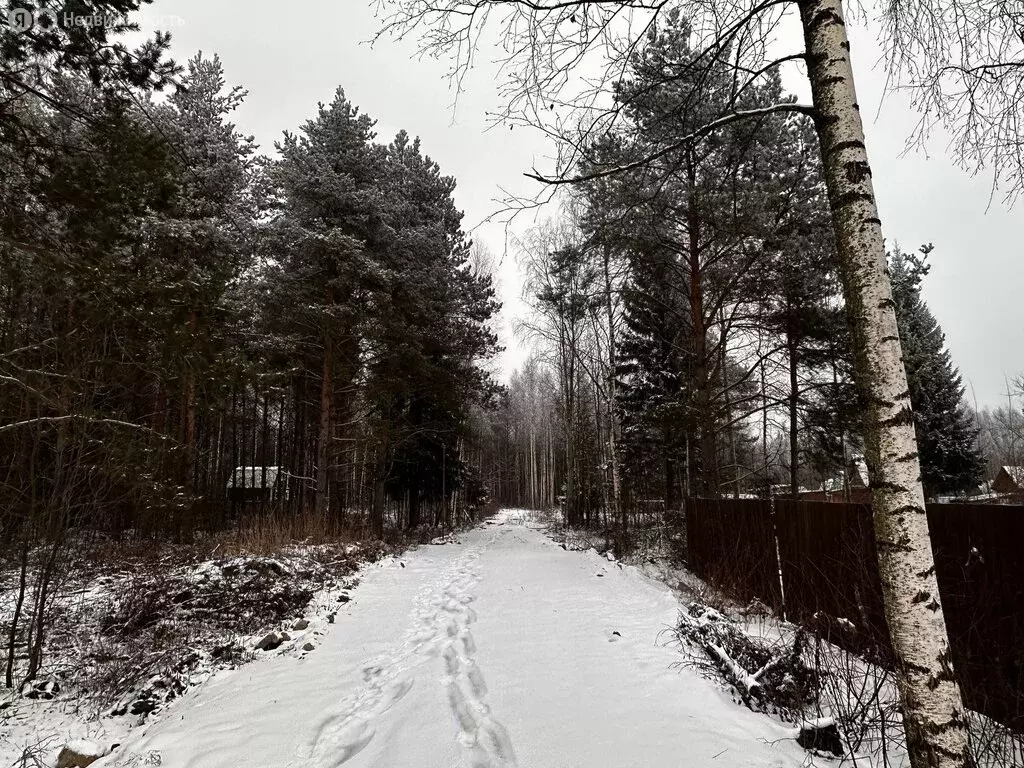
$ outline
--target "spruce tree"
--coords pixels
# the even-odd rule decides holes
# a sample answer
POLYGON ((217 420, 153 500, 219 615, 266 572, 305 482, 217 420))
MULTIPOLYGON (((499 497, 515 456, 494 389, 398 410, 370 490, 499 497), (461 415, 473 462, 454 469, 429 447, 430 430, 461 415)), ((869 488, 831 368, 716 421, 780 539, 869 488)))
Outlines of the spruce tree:
POLYGON ((691 363, 687 350, 689 309, 686 299, 673 275, 672 255, 668 250, 653 247, 630 252, 630 276, 623 295, 625 327, 619 352, 620 360, 617 373, 620 377, 619 403, 622 413, 623 439, 627 480, 633 494, 656 488, 662 493, 667 508, 673 508, 680 495, 676 480, 685 463, 685 439, 692 429, 688 404, 690 393, 687 374, 691 363))
POLYGON ((895 307, 919 446, 923 485, 928 496, 963 493, 977 486, 983 479, 984 463, 978 448, 977 432, 964 405, 964 387, 959 373, 953 364, 940 326, 921 296, 921 285, 930 268, 927 259, 933 248, 929 245, 920 248, 920 255, 904 253, 897 246, 888 257, 895 307))

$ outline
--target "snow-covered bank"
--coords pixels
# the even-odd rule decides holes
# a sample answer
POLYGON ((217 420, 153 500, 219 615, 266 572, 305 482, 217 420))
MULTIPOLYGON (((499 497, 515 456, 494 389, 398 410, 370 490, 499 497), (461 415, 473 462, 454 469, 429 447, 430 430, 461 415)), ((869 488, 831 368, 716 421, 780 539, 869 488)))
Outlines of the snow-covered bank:
POLYGON ((134 735, 96 766, 160 765, 193 768, 250 765, 272 768, 351 765, 426 768, 455 765, 544 767, 799 766, 806 757, 784 725, 735 706, 719 686, 676 664, 680 658, 663 633, 675 625, 680 605, 669 589, 632 568, 591 553, 567 552, 529 524, 528 515, 506 512, 496 522, 460 536, 457 544, 421 548, 402 561, 390 561, 371 568, 312 653, 269 657, 236 669, 220 671, 134 735))
MULTIPOLYGON (((375 562, 393 549, 377 543, 339 543, 286 546, 273 557, 245 555, 209 559, 186 547, 79 562, 69 568, 70 580, 57 593, 47 613, 48 634, 44 664, 28 695, 9 690, 0 692, 0 766, 50 766, 67 740, 87 739, 106 751, 150 716, 219 669, 233 668, 266 654, 304 655, 313 649, 358 580, 360 563, 375 562)), ((8 638, 12 599, 0 602, 0 634, 8 638)), ((0 597, 11 595, 10 585, 0 584, 0 597)), ((15 664, 15 680, 24 671, 15 664)))

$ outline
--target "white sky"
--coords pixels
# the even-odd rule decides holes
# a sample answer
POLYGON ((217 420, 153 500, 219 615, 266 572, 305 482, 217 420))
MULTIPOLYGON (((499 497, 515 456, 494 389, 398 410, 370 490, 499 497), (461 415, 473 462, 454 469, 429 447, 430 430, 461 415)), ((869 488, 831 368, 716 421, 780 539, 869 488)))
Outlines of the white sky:
MULTIPOLYGON (((241 131, 253 134, 268 154, 284 129, 294 130, 315 113, 317 101, 329 101, 339 84, 362 110, 378 120, 378 140, 387 141, 401 128, 421 137, 425 151, 458 180, 457 203, 466 212, 465 229, 473 228, 497 210, 502 189, 531 195, 537 187, 521 175, 535 165, 543 168, 552 150, 541 135, 522 129, 488 129, 486 114, 500 108, 489 53, 484 51, 455 109, 446 76, 448 62, 410 59, 414 45, 386 40, 372 47, 364 44, 379 26, 366 0, 314 0, 292 5, 255 0, 244 3, 225 0, 156 0, 142 16, 143 28, 165 27, 172 32, 174 57, 183 62, 198 51, 221 56, 229 82, 247 87, 250 96, 236 118, 241 131)), ((852 52, 882 221, 888 239, 911 251, 927 241, 936 245, 924 295, 943 328, 954 359, 981 404, 1003 404, 1004 378, 1024 373, 1024 295, 1024 210, 1005 211, 999 195, 990 203, 990 178, 971 178, 955 167, 941 139, 934 142, 930 156, 904 152, 905 139, 917 121, 901 95, 888 95, 882 103, 884 73, 876 65, 881 51, 869 30, 853 30, 852 52)), ((508 373, 525 355, 510 333, 511 318, 522 311, 519 278, 511 251, 507 253, 503 223, 481 224, 473 234, 500 257, 504 254, 500 271, 505 343, 509 348, 500 364, 508 373)), ((807 90, 796 81, 786 84, 803 97, 807 90)), ((518 231, 531 222, 525 219, 514 225, 518 231)))

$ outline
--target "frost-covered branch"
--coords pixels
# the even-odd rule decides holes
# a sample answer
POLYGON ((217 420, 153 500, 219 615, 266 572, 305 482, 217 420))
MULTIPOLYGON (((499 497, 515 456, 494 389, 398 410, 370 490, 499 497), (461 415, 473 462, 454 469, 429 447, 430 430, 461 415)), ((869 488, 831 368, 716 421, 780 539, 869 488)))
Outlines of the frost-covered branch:
POLYGON ((0 433, 40 424, 57 424, 72 421, 81 421, 91 424, 98 424, 129 429, 147 433, 161 440, 172 440, 170 436, 162 434, 142 425, 116 419, 92 417, 79 414, 70 414, 59 416, 44 416, 23 420, 0 426, 0 433))

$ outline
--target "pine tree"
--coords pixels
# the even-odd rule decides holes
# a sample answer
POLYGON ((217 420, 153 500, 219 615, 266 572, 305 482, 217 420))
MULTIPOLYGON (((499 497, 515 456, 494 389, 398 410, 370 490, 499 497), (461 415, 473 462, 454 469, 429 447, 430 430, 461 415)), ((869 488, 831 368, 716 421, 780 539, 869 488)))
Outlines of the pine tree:
POLYGON ((151 348, 158 341, 154 329, 161 307, 146 301, 160 272, 148 270, 146 223, 167 213, 179 188, 169 146, 138 114, 119 102, 108 102, 78 78, 61 78, 53 84, 63 100, 90 117, 85 122, 57 113, 41 115, 37 130, 77 145, 79 151, 43 156, 31 175, 9 177, 23 184, 2 206, 5 240, 0 247, 5 259, 7 349, 27 347, 22 359, 8 363, 44 376, 21 390, 32 395, 7 413, 23 413, 41 421, 30 422, 25 430, 46 454, 47 446, 65 444, 70 433, 92 444, 91 460, 99 473, 110 473, 102 498, 79 498, 84 513, 94 518, 111 511, 109 499, 133 495, 139 477, 147 478, 150 503, 173 495, 158 464, 169 448, 144 429, 129 427, 152 408, 143 396, 151 348), (149 467, 139 470, 139 462, 149 460, 149 467), (113 435, 110 425, 117 421, 120 425, 113 435))
POLYGON ((226 89, 221 61, 198 55, 188 62, 181 88, 152 113, 163 138, 168 142, 175 163, 178 188, 169 209, 149 219, 145 226, 150 261, 151 289, 144 301, 167 309, 161 313, 162 335, 153 362, 154 419, 158 419, 160 429, 175 437, 183 447, 183 484, 191 488, 197 468, 198 432, 207 413, 222 403, 225 384, 236 375, 239 362, 238 321, 233 290, 242 275, 251 270, 258 205, 254 196, 258 171, 253 138, 239 135, 230 119, 247 95, 242 88, 226 89))
MULTIPOLYGON (((671 285, 673 312, 684 309, 687 314, 670 333, 679 371, 656 364, 653 376, 665 379, 665 370, 678 379, 659 383, 675 389, 664 403, 650 403, 646 411, 671 414, 674 448, 664 444, 666 501, 671 505, 676 495, 672 475, 678 472, 682 453, 689 492, 710 496, 737 482, 738 426, 754 400, 740 390, 751 379, 751 370, 739 370, 730 352, 737 338, 760 332, 766 323, 787 328, 793 373, 811 367, 815 319, 808 316, 821 294, 814 280, 823 271, 810 263, 826 261, 830 248, 807 244, 823 228, 823 186, 813 157, 816 146, 806 121, 798 117, 765 116, 756 122, 705 132, 693 147, 665 152, 656 164, 588 184, 589 219, 603 239, 628 252, 640 290, 634 295, 633 322, 640 321, 641 305, 662 295, 639 263, 655 255, 658 279, 671 285)), ((624 166, 704 124, 732 87, 726 64, 695 72, 690 24, 676 11, 669 11, 629 62, 628 75, 616 84, 615 94, 629 122, 618 134, 594 140, 582 169, 624 166)), ((779 79, 770 75, 744 91, 741 107, 753 109, 785 100, 779 79)), ((791 401, 799 405, 803 384, 796 385, 791 401)), ((640 396, 635 389, 622 403, 640 396)))
POLYGON ((355 380, 362 366, 361 336, 368 323, 368 297, 371 290, 380 286, 384 277, 374 243, 383 230, 381 191, 377 181, 383 173, 386 153, 372 142, 374 121, 352 104, 340 88, 329 105, 320 104, 315 118, 306 122, 299 134, 286 133, 278 148, 281 156, 269 172, 277 213, 266 228, 265 246, 268 266, 262 280, 265 296, 262 306, 263 325, 282 364, 301 370, 303 393, 319 392, 314 404, 303 410, 308 434, 316 435, 313 492, 318 516, 327 517, 338 424, 347 423, 346 415, 356 406, 355 380))
POLYGON ((772 178, 778 189, 778 206, 774 208, 774 221, 763 244, 764 256, 749 278, 751 294, 758 296, 761 327, 778 339, 786 373, 783 401, 788 412, 789 466, 789 489, 794 498, 798 496, 800 471, 806 457, 801 451, 801 430, 810 402, 821 385, 828 385, 827 368, 832 359, 833 343, 837 329, 842 323, 841 304, 838 300, 838 268, 816 140, 807 121, 799 116, 785 125, 785 141, 769 156, 777 169, 772 178))
POLYGON ((904 253, 896 246, 889 255, 889 267, 898 324, 920 452, 923 484, 929 496, 963 493, 979 485, 984 478, 984 462, 977 446, 978 430, 972 423, 964 403, 964 387, 959 373, 953 363, 940 326, 921 296, 921 283, 930 270, 927 259, 933 249, 929 244, 920 248, 920 255, 904 253))
POLYGON ((462 214, 454 204, 455 179, 443 175, 437 163, 422 154, 420 142, 401 130, 387 149, 382 199, 387 201, 385 235, 378 246, 386 276, 382 289, 373 293, 374 322, 368 333, 367 400, 376 416, 374 423, 381 444, 387 446, 390 469, 384 478, 393 497, 409 499, 407 523, 410 528, 419 525, 421 500, 441 500, 442 513, 449 513, 448 497, 469 471, 462 461, 460 445, 465 437, 470 408, 487 401, 494 384, 478 365, 496 352, 497 342, 487 323, 498 308, 489 276, 475 273, 470 264, 471 246, 461 230, 462 214))
POLYGON ((489 276, 475 274, 470 264, 470 245, 461 230, 461 216, 452 199, 455 185, 403 130, 388 147, 374 143, 373 123, 338 91, 335 100, 304 126, 300 136, 287 135, 280 147, 282 158, 270 171, 279 210, 267 230, 268 267, 262 281, 266 298, 262 316, 281 366, 298 370, 303 392, 320 391, 314 408, 296 408, 314 421, 302 428, 316 436, 315 495, 317 513, 340 517, 348 469, 358 462, 365 463, 372 495, 370 519, 375 534, 382 535, 387 499, 408 499, 407 524, 417 526, 423 499, 445 501, 468 475, 460 455, 471 407, 488 399, 494 385, 480 364, 495 352, 498 341, 487 325, 497 308, 489 276))
POLYGON ((171 35, 160 31, 133 50, 124 43, 124 35, 140 29, 129 17, 153 0, 82 0, 52 8, 50 3, 27 0, 4 0, 0 5, 0 142, 15 149, 18 157, 27 158, 77 150, 67 135, 49 131, 33 119, 25 104, 35 102, 79 122, 91 120, 93 113, 81 105, 76 97, 60 86, 61 78, 72 77, 101 93, 108 105, 119 104, 122 108, 134 101, 140 91, 160 90, 171 84, 180 72, 179 66, 167 57, 171 35), (104 16, 104 24, 64 23, 63 15, 68 12, 81 17, 104 16))

